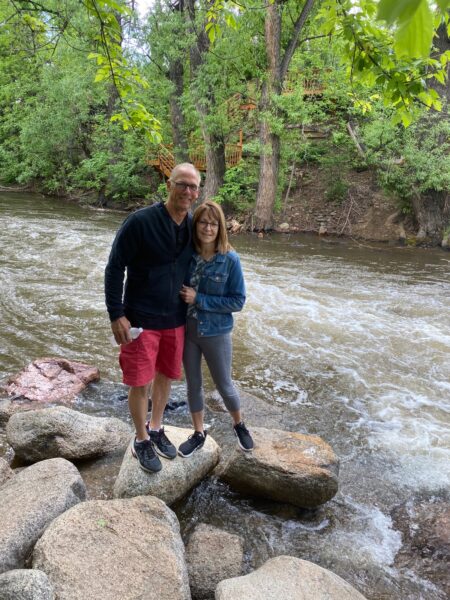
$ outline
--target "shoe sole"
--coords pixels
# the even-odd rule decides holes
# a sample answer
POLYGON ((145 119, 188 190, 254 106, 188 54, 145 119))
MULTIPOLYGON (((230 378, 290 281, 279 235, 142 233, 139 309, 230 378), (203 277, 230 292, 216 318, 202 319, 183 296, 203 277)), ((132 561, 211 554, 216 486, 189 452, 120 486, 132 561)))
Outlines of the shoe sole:
POLYGON ((192 456, 195 452, 200 450, 202 449, 204 444, 202 444, 202 445, 195 448, 194 449, 193 451, 188 454, 183 454, 179 449, 177 454, 184 458, 188 458, 192 456))
POLYGON ((144 471, 148 473, 155 473, 159 472, 162 468, 162 465, 160 465, 160 468, 156 470, 154 470, 148 469, 143 466, 138 459, 137 455, 132 447, 131 452, 132 456, 138 461, 138 464, 140 468, 144 471))
POLYGON ((235 437, 236 435, 238 445, 242 451, 247 452, 252 452, 254 447, 250 448, 246 448, 242 445, 238 436, 236 432, 234 432, 235 437))
POLYGON ((159 450, 155 444, 154 443, 154 448, 156 453, 160 456, 167 459, 172 460, 176 458, 177 454, 175 452, 175 455, 171 456, 165 454, 159 450))

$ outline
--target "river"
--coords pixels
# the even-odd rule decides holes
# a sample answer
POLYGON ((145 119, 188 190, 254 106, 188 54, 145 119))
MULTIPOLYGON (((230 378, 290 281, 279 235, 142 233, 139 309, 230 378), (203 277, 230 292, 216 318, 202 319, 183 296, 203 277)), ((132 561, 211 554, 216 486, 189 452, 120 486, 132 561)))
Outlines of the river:
MULTIPOLYGON (((414 508, 447 504, 450 479, 450 274, 450 254, 437 249, 420 249, 282 234, 259 239, 249 235, 231 240, 241 256, 247 287, 247 301, 244 311, 237 315, 234 336, 234 377, 240 388, 266 402, 290 407, 294 416, 291 429, 319 435, 331 444, 341 459, 340 491, 334 500, 315 512, 243 498, 218 481, 200 485, 176 510, 185 533, 199 520, 214 523, 245 536, 247 568, 279 554, 290 554, 311 560, 337 572, 370 599, 435 600, 446 598, 439 568, 425 569, 414 550, 405 553, 406 538, 421 525, 414 521, 414 508)), ((0 194, 1 264, 1 377, 2 381, 37 357, 57 355, 99 366, 103 379, 78 399, 77 408, 91 413, 128 418, 117 362, 117 351, 111 344, 103 297, 103 271, 115 231, 125 216, 121 213, 88 209, 32 194, 0 194)), ((168 421, 188 426, 188 412, 182 406, 168 421)), ((184 383, 174 385, 173 400, 184 400, 184 383)), ((5 439, 0 437, 0 454, 6 451, 5 439)), ((104 467, 104 479, 111 477, 104 467)))

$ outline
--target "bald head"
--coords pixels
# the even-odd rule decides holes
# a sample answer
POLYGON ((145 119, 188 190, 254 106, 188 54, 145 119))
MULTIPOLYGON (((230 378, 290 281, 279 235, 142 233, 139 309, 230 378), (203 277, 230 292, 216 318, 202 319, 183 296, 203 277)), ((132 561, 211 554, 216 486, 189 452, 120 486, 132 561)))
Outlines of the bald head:
POLYGON ((184 162, 186 163, 181 163, 176 165, 171 172, 170 176, 169 181, 177 181, 177 177, 178 178, 187 172, 188 173, 195 173, 197 180, 197 184, 200 185, 201 179, 201 174, 192 163, 184 162))

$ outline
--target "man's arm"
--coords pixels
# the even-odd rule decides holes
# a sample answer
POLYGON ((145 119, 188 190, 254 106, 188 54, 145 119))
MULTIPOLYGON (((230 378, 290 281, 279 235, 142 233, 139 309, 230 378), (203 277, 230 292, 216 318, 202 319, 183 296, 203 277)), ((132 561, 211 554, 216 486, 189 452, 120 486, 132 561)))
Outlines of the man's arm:
POLYGON ((137 251, 139 237, 135 219, 132 214, 124 223, 118 232, 114 241, 105 271, 105 299, 108 312, 111 322, 111 327, 117 343, 121 344, 132 341, 129 332, 130 324, 128 320, 125 316, 123 302, 123 292, 125 273, 126 268, 137 251))

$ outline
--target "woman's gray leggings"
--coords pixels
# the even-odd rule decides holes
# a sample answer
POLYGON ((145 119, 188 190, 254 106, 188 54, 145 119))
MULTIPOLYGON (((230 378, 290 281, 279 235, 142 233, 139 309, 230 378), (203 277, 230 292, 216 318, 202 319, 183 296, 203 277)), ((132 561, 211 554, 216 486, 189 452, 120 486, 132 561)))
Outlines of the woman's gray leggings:
POLYGON ((204 356, 212 378, 229 412, 240 410, 240 398, 231 378, 232 345, 231 338, 231 333, 208 337, 198 336, 197 331, 197 319, 188 317, 183 358, 183 362, 187 383, 189 408, 192 413, 201 411, 204 407, 204 399, 201 364, 202 355, 204 356))

